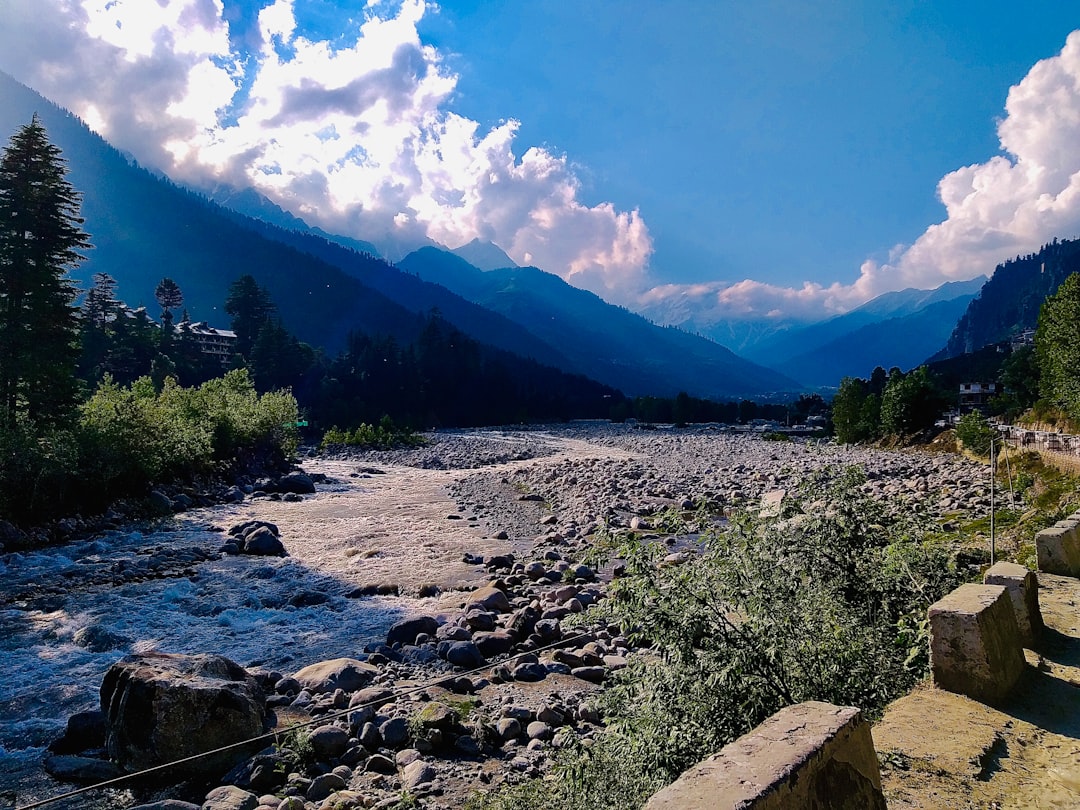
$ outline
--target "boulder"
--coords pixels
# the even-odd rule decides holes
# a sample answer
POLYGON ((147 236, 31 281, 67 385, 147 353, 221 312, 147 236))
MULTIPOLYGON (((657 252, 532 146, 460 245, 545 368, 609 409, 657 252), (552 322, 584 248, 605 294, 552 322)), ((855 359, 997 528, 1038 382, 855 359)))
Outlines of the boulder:
POLYGON ((69 717, 64 734, 48 746, 48 750, 55 754, 74 754, 92 749, 105 747, 106 732, 105 717, 101 711, 96 710, 77 713, 69 717))
POLYGON ((371 665, 351 658, 339 658, 316 663, 303 668, 292 676, 303 688, 314 694, 328 693, 340 689, 346 692, 354 692, 369 685, 378 673, 378 669, 371 665))
POLYGON ((484 658, 476 644, 471 641, 454 641, 449 643, 445 657, 450 664, 463 669, 473 669, 483 665, 484 658))
POLYGON ((349 744, 349 734, 344 730, 333 725, 319 726, 311 732, 309 738, 315 757, 321 761, 335 759, 345 752, 349 744))
POLYGON ((173 799, 165 799, 135 806, 129 810, 200 810, 200 806, 192 803, 173 799))
POLYGON ((510 612, 511 605, 505 592, 491 584, 475 590, 467 600, 467 610, 476 607, 489 611, 504 613, 510 612))
MULTIPOLYGON (((124 657, 110 668, 103 679, 100 691, 101 707, 106 719, 106 744, 110 757, 128 771, 140 770, 237 743, 263 734, 265 721, 264 696, 255 679, 237 664, 221 656, 148 653, 124 657)), ((219 755, 203 758, 184 767, 187 773, 211 773, 223 771, 245 755, 243 750, 235 749, 219 755)))
POLYGON ((434 616, 427 615, 420 615, 403 619, 392 625, 387 635, 387 645, 393 645, 399 643, 405 645, 412 645, 419 634, 426 634, 433 637, 437 632, 440 626, 434 616))
POLYGON ((814 702, 791 705, 685 773, 675 782, 654 795, 646 805, 646 810, 700 810, 737 807, 743 810, 774 810, 778 808, 829 808, 833 810, 885 810, 878 763, 869 728, 858 709, 814 702))
POLYGON ((979 701, 994 704, 1003 700, 1021 676, 1025 666, 1025 661, 1013 604, 1006 588, 996 585, 964 584, 929 607, 931 666, 934 683, 941 688, 965 695, 979 701))
POLYGON ((1054 526, 1040 531, 1036 536, 1037 565, 1040 572, 1075 577, 1080 576, 1080 535, 1076 526, 1067 521, 1062 521, 1054 526))
POLYGON ((122 776, 124 772, 115 764, 107 760, 71 755, 52 755, 45 758, 44 768, 47 773, 61 781, 79 784, 93 784, 122 776))
POLYGON ((241 550, 244 554, 264 556, 277 556, 282 557, 287 556, 286 551, 279 537, 265 527, 259 527, 245 536, 241 550))
POLYGON ((421 785, 429 783, 435 779, 436 773, 433 767, 419 759, 407 765, 402 771, 401 778, 403 789, 412 792, 416 791, 421 785))
POLYGON ((208 794, 201 806, 201 810, 256 810, 260 803, 258 797, 254 794, 234 786, 223 786, 214 789, 208 794))
POLYGON ((301 472, 294 472, 281 477, 276 483, 275 488, 279 493, 312 494, 316 492, 315 484, 310 476, 301 472))

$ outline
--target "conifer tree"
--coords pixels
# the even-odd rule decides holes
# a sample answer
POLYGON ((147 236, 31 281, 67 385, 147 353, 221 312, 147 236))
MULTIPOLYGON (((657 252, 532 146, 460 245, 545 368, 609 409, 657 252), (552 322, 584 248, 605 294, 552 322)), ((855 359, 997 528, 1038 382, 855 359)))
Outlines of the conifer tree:
POLYGON ((0 156, 0 418, 7 429, 13 430, 23 416, 41 428, 62 421, 74 406, 77 394, 75 368, 79 357, 76 289, 67 272, 85 258, 80 252, 90 246, 79 215, 80 195, 66 179, 66 166, 58 147, 52 144, 36 114, 29 123, 17 130, 0 156))

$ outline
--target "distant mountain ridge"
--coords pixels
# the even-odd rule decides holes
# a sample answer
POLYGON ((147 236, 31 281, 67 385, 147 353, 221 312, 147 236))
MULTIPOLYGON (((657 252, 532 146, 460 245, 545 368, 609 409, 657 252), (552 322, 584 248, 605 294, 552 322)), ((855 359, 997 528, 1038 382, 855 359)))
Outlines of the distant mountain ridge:
POLYGON ((947 359, 974 352, 988 345, 1006 340, 1024 330, 1037 327, 1041 305, 1071 273, 1080 271, 1080 239, 1055 240, 1037 252, 1005 261, 997 266, 992 276, 961 317, 942 348, 933 356, 933 360, 947 359))
POLYGON ((908 289, 886 293, 845 314, 809 326, 787 330, 767 338, 747 354, 748 358, 777 369, 809 386, 822 387, 836 386, 844 376, 858 376, 879 365, 887 369, 895 366, 906 370, 921 364, 940 347, 986 279, 982 276, 969 281, 949 282, 933 290, 908 289))
POLYGON ((510 267, 483 271, 453 253, 424 247, 400 260, 399 266, 427 280, 442 284, 465 298, 504 315, 539 335, 572 361, 585 375, 630 393, 652 392, 671 397, 682 390, 695 396, 717 398, 799 390, 800 386, 789 378, 743 359, 716 343, 674 328, 657 326, 641 316, 603 301, 596 295, 570 285, 557 276, 532 267, 510 267))

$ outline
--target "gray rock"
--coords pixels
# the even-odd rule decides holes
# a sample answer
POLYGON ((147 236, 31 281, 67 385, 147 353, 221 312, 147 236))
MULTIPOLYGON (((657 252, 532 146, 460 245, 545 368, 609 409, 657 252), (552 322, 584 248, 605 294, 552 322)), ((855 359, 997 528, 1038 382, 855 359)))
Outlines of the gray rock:
POLYGON ((315 777, 305 794, 308 800, 319 802, 325 799, 333 793, 337 791, 345 789, 347 785, 346 781, 339 775, 332 773, 326 773, 315 777))
POLYGON ((106 760, 70 755, 53 755, 45 758, 44 767, 47 773, 61 781, 79 784, 93 784, 122 776, 124 772, 114 764, 106 760))
POLYGON ((472 669, 483 665, 484 658, 474 641, 456 641, 451 643, 446 652, 446 660, 455 666, 465 669, 472 669))
POLYGON ((307 494, 314 494, 316 491, 315 485, 311 477, 301 472, 294 472, 280 478, 276 483, 275 487, 278 492, 284 493, 307 494))
POLYGON ((551 726, 544 722, 538 720, 529 723, 526 729, 526 735, 532 740, 546 740, 550 739, 553 733, 551 726))
POLYGON ((382 754, 375 754, 368 759, 364 767, 364 771, 390 775, 397 774, 397 766, 394 761, 382 754))
POLYGON ((410 645, 414 643, 418 635, 423 633, 433 637, 439 629, 438 621, 431 615, 421 615, 400 620, 391 627, 387 635, 387 644, 391 646, 397 644, 410 645))
MULTIPOLYGON (((102 682, 100 695, 107 726, 107 747, 111 758, 127 770, 139 770, 236 743, 259 735, 263 732, 265 719, 264 696, 255 679, 234 662, 220 656, 149 653, 124 657, 109 669, 102 682)), ((200 759, 186 766, 192 773, 214 773, 224 771, 244 755, 242 750, 232 750, 222 755, 200 759)))
POLYGON ((312 731, 309 738, 315 755, 319 760, 328 760, 337 758, 348 748, 349 736, 347 732, 340 728, 330 725, 318 727, 312 731))
POLYGON ((264 556, 286 556, 286 551, 279 537, 274 534, 268 529, 264 527, 260 527, 246 536, 242 550, 244 554, 264 556))
POLYGON ((167 799, 138 805, 133 807, 129 810, 200 810, 200 806, 192 803, 171 799, 167 799))
POLYGON ((130 643, 130 639, 122 635, 115 634, 95 623, 81 628, 74 633, 73 640, 77 645, 85 648, 92 652, 104 652, 125 647, 130 643))
POLYGON ((379 726, 379 732, 386 746, 392 748, 400 748, 409 738, 408 722, 403 718, 391 718, 379 726))
POLYGON ((368 685, 378 673, 378 669, 371 665, 351 658, 339 658, 313 664, 298 671, 293 676, 305 689, 315 694, 320 694, 340 689, 351 693, 368 685))
POLYGON ((521 734, 522 730, 520 722, 516 719, 509 717, 505 717, 497 720, 496 729, 502 740, 508 740, 517 737, 521 734))
POLYGON ((92 749, 105 747, 106 727, 104 714, 100 711, 87 711, 74 714, 68 720, 64 734, 50 745, 48 750, 55 754, 74 754, 92 749))
POLYGON ((402 781, 402 785, 405 790, 414 791, 421 785, 432 782, 436 776, 436 772, 434 768, 420 759, 411 763, 403 769, 401 777, 402 781))
POLYGON ((234 786, 221 786, 209 792, 199 810, 255 810, 259 805, 259 798, 254 794, 234 786))

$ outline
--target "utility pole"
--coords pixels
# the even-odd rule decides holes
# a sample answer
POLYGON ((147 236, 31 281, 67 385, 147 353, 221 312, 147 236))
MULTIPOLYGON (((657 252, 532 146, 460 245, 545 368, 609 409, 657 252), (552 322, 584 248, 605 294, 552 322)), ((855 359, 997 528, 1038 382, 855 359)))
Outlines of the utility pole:
POLYGON ((995 564, 996 560, 995 517, 995 439, 991 437, 990 444, 990 543, 991 565, 995 564))

